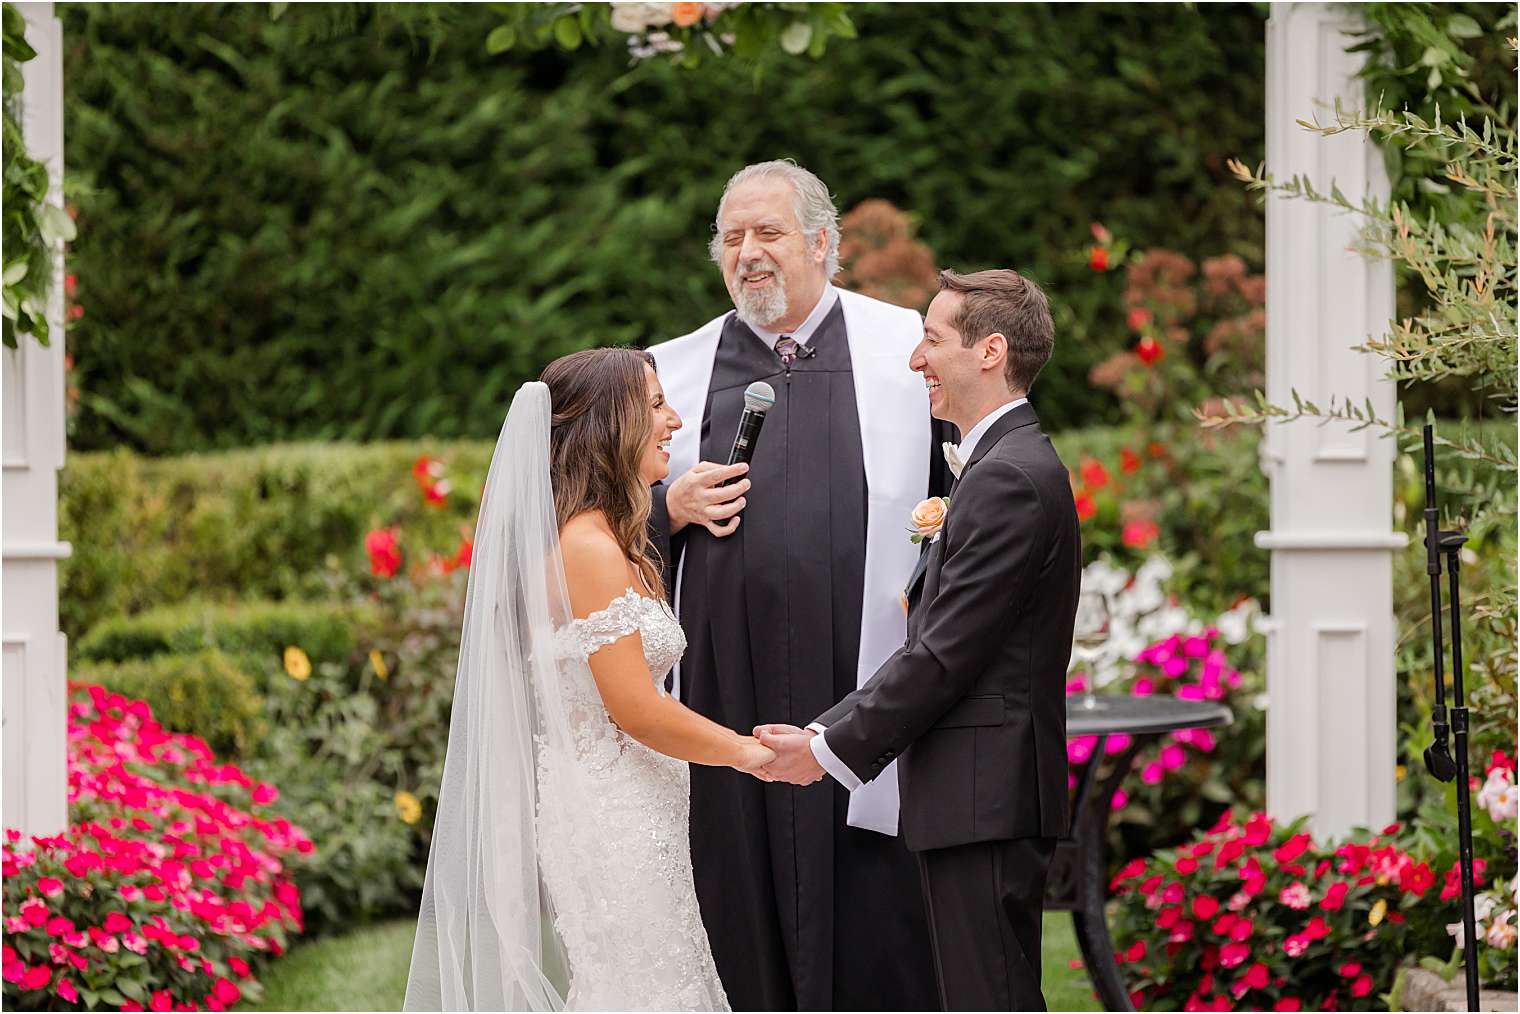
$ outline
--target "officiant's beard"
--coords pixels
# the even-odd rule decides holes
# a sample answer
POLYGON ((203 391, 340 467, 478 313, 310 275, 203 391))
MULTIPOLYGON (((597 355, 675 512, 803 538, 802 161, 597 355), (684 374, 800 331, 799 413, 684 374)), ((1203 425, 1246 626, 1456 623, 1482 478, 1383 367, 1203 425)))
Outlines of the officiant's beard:
POLYGON ((739 280, 734 300, 738 317, 747 324, 767 330, 771 330, 771 325, 785 316, 788 306, 785 280, 776 264, 767 261, 748 264, 740 267, 737 274, 739 280), (744 275, 759 270, 772 272, 772 284, 761 290, 752 290, 745 287, 742 281, 744 275))

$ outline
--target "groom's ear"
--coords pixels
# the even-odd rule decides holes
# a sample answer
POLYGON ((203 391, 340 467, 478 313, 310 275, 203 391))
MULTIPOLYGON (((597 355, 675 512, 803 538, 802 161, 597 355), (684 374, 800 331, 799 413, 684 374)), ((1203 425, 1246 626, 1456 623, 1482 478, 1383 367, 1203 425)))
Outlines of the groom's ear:
POLYGON ((995 370, 1001 374, 1004 370, 1007 361, 1008 351, 1008 342, 1005 335, 1000 332, 993 332, 984 339, 983 350, 979 367, 982 371, 995 370))

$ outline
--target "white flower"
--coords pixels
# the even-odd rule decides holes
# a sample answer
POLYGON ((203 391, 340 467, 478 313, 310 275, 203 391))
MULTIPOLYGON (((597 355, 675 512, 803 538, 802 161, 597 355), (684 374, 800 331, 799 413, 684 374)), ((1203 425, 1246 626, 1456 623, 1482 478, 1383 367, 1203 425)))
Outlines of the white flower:
POLYGON ((671 5, 667 3, 623 2, 611 2, 611 26, 621 32, 636 34, 644 32, 647 28, 668 24, 671 20, 671 5))
POLYGON ((1516 913, 1512 910, 1505 910, 1498 915, 1490 926, 1486 935, 1487 942, 1490 946, 1505 950, 1513 950, 1517 939, 1517 930, 1513 922, 1516 913))
POLYGON ((1137 625, 1138 632, 1151 643, 1163 640, 1177 634, 1195 633, 1201 630, 1201 624, 1191 618, 1184 608, 1169 606, 1151 613, 1141 619, 1137 625))
POLYGON ((1174 569, 1170 562, 1164 556, 1156 555, 1148 558, 1136 573, 1136 582, 1163 582, 1173 576, 1174 569))
POLYGON ((1478 805, 1487 810, 1495 822, 1504 823, 1513 821, 1520 816, 1520 787, 1516 786, 1507 770, 1502 768, 1495 768, 1489 775, 1477 797, 1478 805))
POLYGON ((1137 578, 1133 584, 1115 597, 1115 606, 1121 614, 1136 616, 1150 613, 1165 604, 1166 600, 1159 584, 1151 582, 1142 582, 1137 578))
POLYGON ((1232 645, 1241 644, 1250 636, 1252 621, 1260 610, 1259 605, 1254 599, 1246 599, 1218 617, 1215 624, 1226 643, 1232 645))
POLYGON ((1111 617, 1110 636, 1107 643, 1108 653, 1114 660, 1131 661, 1148 646, 1148 642, 1138 632, 1128 616, 1111 617))
MULTIPOLYGON (((1110 564, 1105 560, 1099 559, 1088 565, 1082 572, 1081 587, 1083 591, 1094 591, 1111 598, 1119 594, 1129 582, 1129 576, 1127 572, 1110 564)), ((952 445, 946 444, 947 449, 952 445)))
MULTIPOLYGON (((1464 932, 1463 922, 1459 921, 1458 922, 1446 924, 1446 932, 1453 938, 1458 949, 1465 949, 1464 932)), ((1481 934, 1481 927, 1479 931, 1481 934)))

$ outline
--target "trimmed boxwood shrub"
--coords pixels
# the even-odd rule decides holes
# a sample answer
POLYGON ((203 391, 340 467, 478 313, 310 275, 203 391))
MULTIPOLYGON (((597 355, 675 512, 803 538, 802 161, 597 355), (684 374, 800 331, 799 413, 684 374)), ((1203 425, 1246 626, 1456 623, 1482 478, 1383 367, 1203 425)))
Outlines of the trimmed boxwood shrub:
POLYGON ((160 722, 167 728, 204 739, 217 754, 231 758, 251 757, 257 752, 267 728, 264 696, 260 691, 261 680, 235 659, 214 648, 187 654, 159 654, 117 662, 95 662, 81 667, 80 676, 129 698, 146 701, 160 722))
POLYGON ((60 616, 63 631, 76 640, 100 620, 194 599, 225 601, 330 597, 334 569, 363 568, 365 532, 375 527, 397 523, 430 525, 456 540, 460 526, 472 526, 492 444, 476 441, 453 444, 421 443, 280 445, 222 453, 149 460, 126 451, 71 454, 59 478, 59 536, 73 545, 74 554, 60 565, 60 616), (426 453, 446 465, 453 489, 442 506, 427 506, 420 499, 411 474, 415 462, 426 453))
POLYGON ((374 624, 374 611, 344 603, 294 602, 254 602, 225 605, 194 602, 151 610, 136 616, 109 619, 95 626, 73 649, 77 661, 119 662, 130 659, 148 659, 165 654, 185 655, 210 650, 254 659, 266 666, 277 665, 287 647, 298 647, 314 661, 345 661, 356 651, 358 628, 374 624))

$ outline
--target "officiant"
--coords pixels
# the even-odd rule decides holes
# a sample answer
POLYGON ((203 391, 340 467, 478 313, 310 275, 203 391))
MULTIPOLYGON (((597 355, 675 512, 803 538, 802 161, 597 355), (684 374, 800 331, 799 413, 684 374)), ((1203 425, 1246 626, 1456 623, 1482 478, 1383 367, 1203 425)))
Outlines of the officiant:
MULTIPOLYGON (((925 496, 945 494, 951 478, 938 447, 957 434, 931 419, 924 382, 906 364, 923 331, 919 313, 832 287, 838 267, 838 214, 827 189, 815 175, 787 160, 750 165, 732 176, 719 203, 711 249, 735 308, 686 336, 651 348, 668 400, 686 422, 671 445, 671 480, 655 488, 653 526, 689 648, 671 681, 682 702, 723 725, 747 733, 759 722, 807 723, 869 678, 906 637, 901 596, 919 556, 906 531, 912 510, 925 496), (749 384, 764 380, 776 391, 747 475, 725 467, 749 384)), ((897 777, 882 777, 852 795, 829 779, 807 788, 765 783, 729 769, 692 767, 691 844, 697 894, 721 978, 734 1010, 922 1010, 938 1006, 917 867, 897 836, 897 777)))

